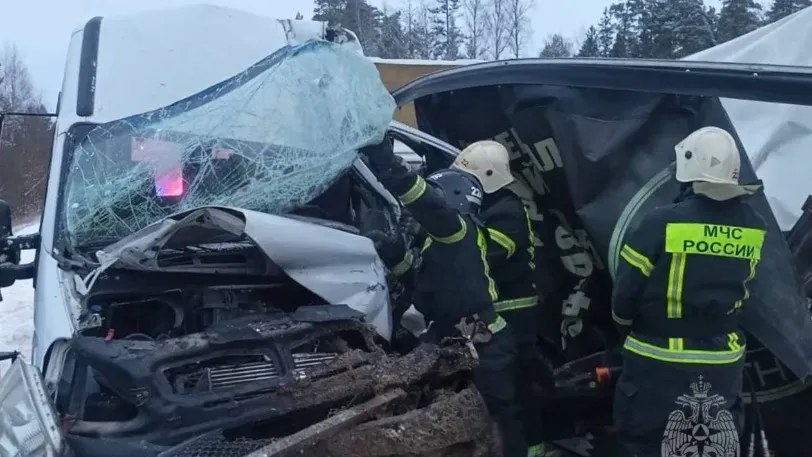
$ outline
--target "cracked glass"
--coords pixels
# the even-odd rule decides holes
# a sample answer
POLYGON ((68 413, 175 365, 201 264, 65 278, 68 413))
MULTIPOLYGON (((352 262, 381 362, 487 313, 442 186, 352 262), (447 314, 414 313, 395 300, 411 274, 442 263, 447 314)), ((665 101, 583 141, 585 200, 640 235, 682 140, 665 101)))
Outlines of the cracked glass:
POLYGON ((234 77, 166 107, 94 127, 73 151, 67 182, 65 224, 71 242, 75 245, 117 240, 174 213, 202 206, 230 206, 276 214, 288 212, 320 195, 353 164, 359 148, 382 140, 396 105, 381 81, 375 65, 359 54, 332 43, 315 41, 298 46, 283 48, 234 77))

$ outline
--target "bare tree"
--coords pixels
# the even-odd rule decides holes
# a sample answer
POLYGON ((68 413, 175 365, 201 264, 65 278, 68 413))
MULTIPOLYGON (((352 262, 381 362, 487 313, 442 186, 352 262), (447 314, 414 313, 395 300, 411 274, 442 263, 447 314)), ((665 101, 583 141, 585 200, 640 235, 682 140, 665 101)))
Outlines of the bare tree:
POLYGON ((407 0, 403 9, 402 10, 401 18, 403 22, 403 26, 405 37, 405 44, 409 58, 413 58, 415 53, 414 50, 414 31, 415 9, 412 0, 407 0))
POLYGON ((507 10, 506 19, 507 29, 506 33, 508 41, 507 45, 511 52, 514 58, 519 58, 530 37, 530 20, 528 16, 530 10, 533 6, 533 0, 507 0, 507 10))
POLYGON ((480 59, 484 56, 487 39, 488 14, 487 5, 485 0, 464 0, 463 5, 463 14, 468 34, 466 39, 465 48, 467 57, 471 59, 480 59))
POLYGON ((430 59, 432 52, 432 45, 431 28, 432 24, 431 17, 431 8, 426 4, 426 0, 420 0, 414 18, 414 24, 413 28, 414 36, 414 45, 415 55, 411 58, 418 59, 430 59))
MULTIPOLYGON (((35 110, 42 105, 41 100, 34 92, 30 74, 16 46, 5 42, 0 52, 0 112, 23 112, 35 110)), ((18 135, 22 128, 22 122, 20 118, 10 117, 3 124, 3 135, 0 139, 0 147, 10 145, 16 142, 18 135)))
POLYGON ((503 53, 507 48, 509 39, 505 25, 508 19, 508 0, 490 0, 487 5, 486 27, 488 31, 488 53, 493 60, 499 60, 503 53))
MULTIPOLYGON (((52 123, 48 119, 37 117, 8 116, 4 119, 0 144, 0 197, 11 204, 16 221, 39 214, 44 197, 53 136, 52 123)), ((29 72, 18 49, 13 44, 4 44, 0 50, 0 112, 28 112, 41 113, 45 112, 40 96, 35 92, 29 72)))
POLYGON ((403 26, 407 48, 407 53, 410 59, 427 59, 431 58, 432 50, 432 40, 431 34, 432 20, 430 9, 427 5, 425 0, 408 0, 403 16, 403 26))
POLYGON ((20 53, 15 45, 8 43, 4 43, 0 55, 0 111, 22 111, 30 108, 32 104, 39 104, 39 99, 35 95, 29 71, 22 61, 20 53))

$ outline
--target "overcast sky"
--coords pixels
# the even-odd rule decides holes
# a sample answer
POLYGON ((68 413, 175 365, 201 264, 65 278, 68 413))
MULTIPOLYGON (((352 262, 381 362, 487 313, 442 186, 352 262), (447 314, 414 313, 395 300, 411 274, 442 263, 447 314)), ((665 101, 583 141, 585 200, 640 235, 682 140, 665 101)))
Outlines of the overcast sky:
MULTIPOLYGON (((279 18, 293 18, 298 10, 308 18, 313 12, 313 0, 73 0, 4 0, 0 15, 0 42, 8 41, 13 42, 18 46, 32 74, 36 87, 40 90, 48 107, 53 109, 61 82, 68 40, 72 31, 94 16, 131 13, 137 11, 189 4, 202 3, 218 4, 279 18)), ((535 0, 535 5, 531 14, 533 25, 533 43, 528 47, 530 52, 537 53, 547 34, 561 33, 570 38, 579 39, 587 27, 597 22, 603 9, 613 0, 535 0)), ((401 0, 370 0, 380 8, 385 1, 391 7, 398 7, 401 0)))

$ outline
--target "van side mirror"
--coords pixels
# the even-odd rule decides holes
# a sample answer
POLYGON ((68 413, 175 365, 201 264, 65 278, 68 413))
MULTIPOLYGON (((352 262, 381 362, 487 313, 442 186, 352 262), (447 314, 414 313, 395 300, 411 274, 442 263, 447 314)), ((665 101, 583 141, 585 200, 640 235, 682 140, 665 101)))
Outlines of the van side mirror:
MULTIPOLYGON (((31 263, 20 265, 22 250, 33 249, 38 249, 40 239, 39 234, 26 235, 17 237, 13 237, 11 209, 9 205, 6 201, 0 200, 0 288, 8 287, 18 280, 28 279, 33 278, 35 271, 35 263, 31 263)), ((2 295, 0 292, 0 301, 2 301, 2 295)))

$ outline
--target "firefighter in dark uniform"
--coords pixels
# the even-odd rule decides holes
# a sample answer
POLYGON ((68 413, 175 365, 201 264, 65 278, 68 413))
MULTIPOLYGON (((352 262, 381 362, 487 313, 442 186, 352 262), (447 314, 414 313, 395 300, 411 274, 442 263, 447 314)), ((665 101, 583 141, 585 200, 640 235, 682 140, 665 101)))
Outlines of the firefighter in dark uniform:
POLYGON ((698 455, 738 456, 743 418, 741 398, 745 343, 739 320, 740 311, 749 297, 748 284, 756 275, 766 231, 764 221, 746 202, 747 197, 762 189, 760 184, 739 185, 740 154, 733 137, 721 128, 705 127, 692 133, 676 146, 676 179, 682 183, 682 191, 675 203, 658 208, 645 216, 636 230, 628 236, 621 250, 612 300, 613 318, 627 336, 624 345, 624 364, 615 395, 614 416, 620 439, 629 455, 639 457, 698 455))
POLYGON ((465 173, 449 169, 433 173, 425 180, 409 168, 404 161, 393 153, 391 140, 387 138, 381 144, 362 149, 383 185, 401 200, 426 235, 419 252, 419 262, 412 267, 415 306, 431 325, 431 332, 438 338, 459 335, 459 321, 479 321, 491 333, 489 341, 475 345, 479 358, 479 365, 474 373, 474 380, 502 434, 504 457, 525 457, 527 450, 518 416, 518 406, 515 395, 516 348, 514 338, 508 325, 493 309, 493 303, 498 297, 497 287, 491 275, 487 257, 487 232, 476 217, 482 198, 482 189, 476 179, 465 173))
POLYGON ((547 385, 552 378, 538 348, 539 315, 538 298, 534 277, 535 261, 534 237, 528 212, 522 200, 506 187, 515 181, 510 170, 508 150, 496 141, 486 140, 476 142, 466 147, 457 157, 451 166, 475 177, 483 187, 484 197, 479 216, 486 226, 489 234, 488 260, 499 291, 499 299, 494 304, 494 308, 509 324, 515 337, 518 351, 517 395, 522 401, 522 421, 524 425, 524 436, 531 445, 528 451, 530 457, 544 455, 544 447, 541 437, 541 414, 539 402, 534 401, 533 386, 546 377, 547 385))

